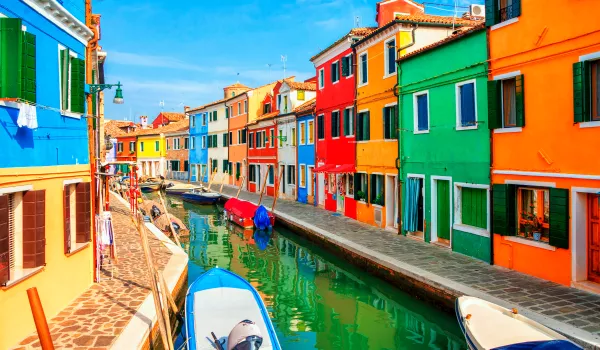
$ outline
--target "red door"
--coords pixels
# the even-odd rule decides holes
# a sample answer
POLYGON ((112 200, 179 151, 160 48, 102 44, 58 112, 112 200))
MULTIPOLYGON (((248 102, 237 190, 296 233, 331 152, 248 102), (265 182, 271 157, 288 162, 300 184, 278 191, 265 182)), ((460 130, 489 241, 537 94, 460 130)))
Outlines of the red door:
POLYGON ((597 195, 589 195, 588 198, 588 253, 588 280, 598 283, 600 283, 600 208, 599 201, 600 197, 597 195))

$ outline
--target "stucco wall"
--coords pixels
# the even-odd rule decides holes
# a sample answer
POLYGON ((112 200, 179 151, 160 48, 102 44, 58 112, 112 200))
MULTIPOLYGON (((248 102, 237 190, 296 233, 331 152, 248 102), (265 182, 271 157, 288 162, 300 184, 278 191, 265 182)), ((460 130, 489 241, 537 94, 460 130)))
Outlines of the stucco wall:
MULTIPOLYGON (((286 136, 286 141, 282 141, 276 140, 277 147, 278 161, 279 166, 285 166, 284 178, 280 180, 280 186, 279 193, 282 198, 296 199, 297 185, 290 185, 288 182, 288 173, 289 165, 296 166, 296 145, 292 145, 292 132, 296 133, 296 137, 298 136, 296 126, 295 116, 280 117, 277 123, 278 137, 286 136)), ((293 175, 295 179, 297 176, 297 168, 293 175)))

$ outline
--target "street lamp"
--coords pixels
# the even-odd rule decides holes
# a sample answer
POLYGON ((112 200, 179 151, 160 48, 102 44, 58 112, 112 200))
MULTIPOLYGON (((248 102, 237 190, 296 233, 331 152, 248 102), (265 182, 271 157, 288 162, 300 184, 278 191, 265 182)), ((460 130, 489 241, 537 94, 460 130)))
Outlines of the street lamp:
POLYGON ((95 94, 98 92, 102 91, 107 88, 110 89, 113 87, 116 87, 116 92, 113 101, 114 104, 123 104, 124 102, 122 88, 121 90, 122 83, 121 85, 119 81, 117 84, 89 84, 91 94, 95 94))

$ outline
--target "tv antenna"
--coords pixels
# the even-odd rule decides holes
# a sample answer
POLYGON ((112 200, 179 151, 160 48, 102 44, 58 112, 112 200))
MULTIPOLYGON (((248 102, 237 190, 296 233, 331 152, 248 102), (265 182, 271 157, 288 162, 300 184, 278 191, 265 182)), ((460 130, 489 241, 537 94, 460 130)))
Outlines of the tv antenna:
POLYGON ((267 63, 266 66, 268 67, 269 71, 269 82, 271 78, 271 68, 273 64, 269 63, 267 63))
POLYGON ((355 16, 355 26, 356 28, 360 27, 360 20, 361 20, 360 16, 355 16))
POLYGON ((285 80, 286 74, 286 68, 287 56, 281 55, 281 61, 283 64, 283 77, 285 80))

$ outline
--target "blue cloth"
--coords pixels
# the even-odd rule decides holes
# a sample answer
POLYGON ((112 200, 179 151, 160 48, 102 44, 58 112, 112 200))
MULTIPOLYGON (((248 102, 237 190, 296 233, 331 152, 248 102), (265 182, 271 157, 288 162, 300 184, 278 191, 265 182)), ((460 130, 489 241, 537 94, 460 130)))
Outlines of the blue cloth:
POLYGON ((565 340, 554 340, 552 341, 536 341, 520 343, 508 345, 492 349, 493 350, 568 350, 583 349, 571 341, 565 340))
POLYGON ((420 187, 420 178, 408 178, 406 182, 405 200, 404 203, 405 203, 403 217, 403 230, 410 232, 416 232, 418 229, 418 203, 420 187))
POLYGON ((269 217, 267 209, 262 205, 256 209, 253 220, 254 222, 255 227, 259 230, 266 230, 270 228, 271 226, 271 221, 269 217))

